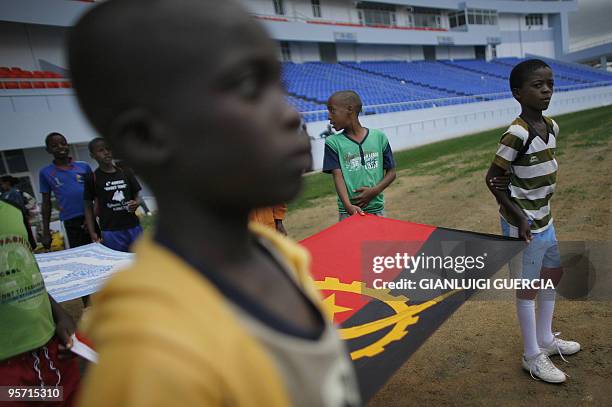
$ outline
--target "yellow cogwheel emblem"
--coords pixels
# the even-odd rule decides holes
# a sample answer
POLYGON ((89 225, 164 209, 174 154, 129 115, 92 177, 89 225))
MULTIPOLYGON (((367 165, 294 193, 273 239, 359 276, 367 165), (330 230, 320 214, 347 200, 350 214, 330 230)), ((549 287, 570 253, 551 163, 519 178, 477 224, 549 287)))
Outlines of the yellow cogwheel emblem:
MULTIPOLYGON (((354 361, 363 357, 372 357, 383 352, 386 346, 403 338, 408 332, 408 327, 417 323, 419 319, 419 313, 441 302, 461 290, 452 290, 423 303, 414 305, 408 305, 408 298, 400 295, 391 295, 389 290, 381 290, 368 287, 363 282, 357 281, 350 283, 342 283, 337 278, 327 277, 322 281, 315 281, 315 286, 320 290, 353 293, 370 297, 383 302, 393 311, 394 315, 357 326, 338 329, 342 340, 349 340, 376 332, 393 325, 393 327, 387 334, 374 342, 360 349, 351 352, 350 356, 354 361)), ((324 299, 324 304, 332 319, 335 312, 341 312, 350 309, 335 305, 335 294, 332 294, 324 299)))

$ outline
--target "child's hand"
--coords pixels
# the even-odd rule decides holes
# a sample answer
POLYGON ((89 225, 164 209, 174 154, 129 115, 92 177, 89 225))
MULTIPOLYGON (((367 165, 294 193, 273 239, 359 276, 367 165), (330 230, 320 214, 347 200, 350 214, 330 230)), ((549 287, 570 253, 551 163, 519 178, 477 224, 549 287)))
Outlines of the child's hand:
POLYGON ((378 191, 374 188, 365 187, 361 187, 353 191, 360 193, 356 196, 355 196, 353 200, 355 204, 361 208, 366 207, 372 199, 378 195, 378 191))
POLYGON ((127 202, 128 211, 131 212, 135 212, 140 204, 140 202, 136 200, 131 200, 127 202))
POLYGON ((101 241, 100 237, 96 234, 91 234, 90 237, 91 241, 95 243, 101 243, 101 241))
POLYGON ((66 312, 56 314, 55 326, 55 333, 60 341, 59 350, 60 357, 64 358, 70 356, 74 356, 70 350, 73 344, 71 337, 76 330, 76 324, 72 319, 66 312))
POLYGON ((506 174, 499 176, 495 176, 489 179, 489 183, 492 188, 503 191, 507 190, 510 183, 510 176, 507 174, 506 174))
POLYGON ((354 205, 350 205, 347 209, 347 213, 352 216, 353 215, 358 214, 362 216, 366 215, 365 214, 363 210, 358 206, 354 205))
POLYGON ((532 233, 531 235, 530 225, 527 219, 523 217, 520 221, 519 226, 519 230, 518 237, 524 240, 528 243, 530 243, 532 239, 532 233))
POLYGON ((288 235, 286 231, 282 222, 282 220, 277 220, 276 218, 275 223, 275 225, 277 232, 281 233, 281 234, 286 236, 288 235))

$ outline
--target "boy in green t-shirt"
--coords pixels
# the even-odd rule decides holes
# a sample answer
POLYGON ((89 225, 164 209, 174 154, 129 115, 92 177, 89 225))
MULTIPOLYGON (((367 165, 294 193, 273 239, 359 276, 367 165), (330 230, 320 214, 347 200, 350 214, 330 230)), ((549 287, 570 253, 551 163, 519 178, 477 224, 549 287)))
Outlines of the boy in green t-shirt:
POLYGON ((368 213, 384 217, 384 201, 383 190, 389 186, 396 177, 395 164, 390 145, 386 136, 382 131, 363 127, 360 122, 358 116, 361 111, 362 105, 361 99, 356 92, 348 90, 334 93, 328 100, 328 115, 331 125, 337 130, 342 130, 341 133, 327 137, 325 145, 323 172, 332 173, 338 197, 339 221, 357 213, 361 215, 368 213))

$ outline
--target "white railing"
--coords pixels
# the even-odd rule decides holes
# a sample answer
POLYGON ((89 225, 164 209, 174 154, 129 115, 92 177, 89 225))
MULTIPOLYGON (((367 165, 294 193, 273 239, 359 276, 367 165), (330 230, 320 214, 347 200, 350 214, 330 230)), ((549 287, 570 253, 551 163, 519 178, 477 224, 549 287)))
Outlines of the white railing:
POLYGON ((444 27, 430 27, 411 25, 393 24, 395 25, 386 25, 382 24, 378 25, 374 25, 364 24, 360 22, 341 20, 334 20, 316 17, 312 17, 304 15, 298 12, 294 12, 293 14, 285 14, 281 15, 277 14, 273 14, 251 13, 254 17, 265 20, 278 21, 298 22, 314 24, 326 24, 344 26, 357 26, 367 28, 386 28, 407 29, 433 31, 448 31, 448 29, 444 27))
MULTIPOLYGON (((520 106, 513 100, 507 98, 481 103, 467 104, 457 108, 435 109, 429 109, 422 111, 402 112, 392 116, 380 115, 371 115, 363 118, 362 122, 365 126, 380 129, 386 134, 394 151, 398 151, 464 135, 493 129, 508 126, 520 112, 520 106)), ((596 107, 612 105, 612 87, 608 86, 601 88, 590 88, 558 93, 552 100, 546 114, 553 117, 558 115, 596 107)), ((315 171, 321 170, 324 154, 326 122, 314 122, 308 124, 308 130, 311 137, 312 154, 315 171)), ((501 134, 491 136, 496 138, 501 134)))

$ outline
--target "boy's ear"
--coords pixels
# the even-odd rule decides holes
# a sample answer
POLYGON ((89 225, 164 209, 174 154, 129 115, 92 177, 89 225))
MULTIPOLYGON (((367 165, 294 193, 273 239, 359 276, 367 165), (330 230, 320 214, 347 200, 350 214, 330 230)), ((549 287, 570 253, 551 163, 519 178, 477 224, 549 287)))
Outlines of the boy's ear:
POLYGON ((511 92, 512 92, 513 97, 518 100, 520 100, 520 89, 518 88, 512 88, 511 92))
POLYGON ((172 149, 170 139, 164 130, 164 125, 151 113, 147 109, 137 108, 119 114, 113 121, 110 127, 109 133, 109 137, 120 156, 137 166, 156 166, 163 165, 170 158, 172 149))

